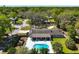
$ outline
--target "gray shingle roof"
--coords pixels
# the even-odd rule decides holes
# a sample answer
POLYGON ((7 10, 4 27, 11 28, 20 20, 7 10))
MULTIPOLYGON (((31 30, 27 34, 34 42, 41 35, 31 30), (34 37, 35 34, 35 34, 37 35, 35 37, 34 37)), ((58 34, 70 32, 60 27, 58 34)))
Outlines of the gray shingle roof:
POLYGON ((53 30, 45 29, 33 29, 30 31, 31 37, 51 37, 53 34, 53 37, 64 37, 64 34, 61 29, 51 29, 53 30))
POLYGON ((32 34, 31 37, 51 37, 50 34, 32 34))
POLYGON ((48 29, 32 29, 32 31, 31 29, 32 33, 50 33, 52 32, 48 29))
POLYGON ((37 33, 38 35, 40 33, 45 34, 58 35, 63 35, 63 33, 61 29, 51 29, 53 30, 45 29, 32 29, 31 32, 33 34, 37 33))
POLYGON ((53 29, 55 30, 51 30, 51 35, 63 35, 63 33, 61 29, 53 29))

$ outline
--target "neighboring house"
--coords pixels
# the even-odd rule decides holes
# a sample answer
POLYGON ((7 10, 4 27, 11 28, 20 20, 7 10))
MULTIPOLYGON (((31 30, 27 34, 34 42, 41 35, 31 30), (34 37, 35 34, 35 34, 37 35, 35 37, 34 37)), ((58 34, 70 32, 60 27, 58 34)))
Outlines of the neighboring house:
POLYGON ((55 29, 51 30, 47 29, 31 29, 30 33, 30 37, 34 39, 32 40, 38 40, 36 41, 41 40, 49 40, 54 37, 55 38, 64 38, 64 34, 62 30, 60 29, 55 29))
POLYGON ((47 41, 51 40, 51 38, 50 34, 32 34, 31 37, 33 41, 47 41))

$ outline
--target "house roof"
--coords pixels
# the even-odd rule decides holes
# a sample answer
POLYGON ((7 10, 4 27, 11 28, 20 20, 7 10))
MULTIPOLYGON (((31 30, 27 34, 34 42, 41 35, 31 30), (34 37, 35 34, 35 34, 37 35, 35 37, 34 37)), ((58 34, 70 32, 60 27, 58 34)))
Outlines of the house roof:
POLYGON ((47 29, 32 29, 31 32, 33 34, 45 34, 58 35, 63 35, 63 33, 61 29, 51 29, 53 30, 47 29))
POLYGON ((32 29, 31 32, 34 33, 50 33, 52 32, 48 29, 32 29))
POLYGON ((31 37, 39 37, 37 38, 44 37, 51 37, 50 34, 32 34, 31 37))
POLYGON ((63 35, 64 34, 62 30, 60 29, 54 29, 52 30, 51 31, 51 35, 63 35))

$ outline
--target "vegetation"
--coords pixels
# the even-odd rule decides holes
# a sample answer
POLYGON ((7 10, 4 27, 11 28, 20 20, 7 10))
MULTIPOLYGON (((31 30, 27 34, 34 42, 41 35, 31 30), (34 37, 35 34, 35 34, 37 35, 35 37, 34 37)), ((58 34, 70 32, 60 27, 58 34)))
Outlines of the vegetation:
MULTIPOLYGON (((15 28, 11 26, 11 22, 14 22, 14 24, 22 24, 22 19, 29 19, 26 23, 31 25, 34 26, 38 26, 40 28, 47 28, 48 24, 47 25, 46 21, 53 22, 55 22, 55 27, 56 25, 58 29, 59 28, 63 30, 64 32, 68 32, 67 39, 63 38, 54 38, 52 43, 54 46, 54 50, 57 51, 58 54, 62 49, 63 51, 61 52, 68 53, 79 53, 79 50, 75 50, 76 48, 76 44, 74 40, 76 40, 75 36, 77 36, 76 29, 78 30, 79 28, 79 8, 73 7, 67 8, 69 7, 60 7, 62 8, 58 7, 50 7, 52 8, 48 7, 37 7, 39 8, 35 7, 30 8, 32 7, 0 7, 0 12, 1 10, 0 15, 0 43, 4 43, 4 36, 7 36, 4 34, 8 34, 7 35, 12 32, 12 30, 16 29, 15 28), (12 20, 9 19, 12 18, 12 20), (62 46, 63 48, 63 49, 61 48, 62 46)), ((15 36, 13 36, 9 39, 13 39, 11 41, 11 43, 3 45, 5 46, 4 52, 5 50, 6 52, 9 48, 9 53, 12 52, 13 54, 15 50, 14 47, 15 47, 19 39, 18 35, 17 37, 15 36), (12 46, 13 48, 11 48, 12 46)), ((31 26, 29 26, 21 28, 21 30, 30 30, 31 28, 31 26)), ((44 49, 43 49, 41 53, 47 53, 48 50, 44 49)), ((36 53, 38 52, 34 49, 32 49, 33 51, 31 52, 36 53)))
POLYGON ((45 48, 41 48, 43 49, 40 49, 40 53, 43 54, 48 54, 49 49, 45 48))
POLYGON ((6 41, 3 41, 4 43, 1 43, 4 44, 5 47, 5 49, 2 51, 7 52, 8 49, 10 49, 11 47, 15 47, 17 44, 18 41, 19 41, 19 36, 16 35, 11 36, 10 38, 9 37, 5 40, 10 39, 8 40, 9 42, 6 43, 6 41), (5 44, 4 43, 5 43, 5 44))
POLYGON ((68 35, 71 39, 75 40, 76 33, 76 29, 75 31, 74 26, 70 25, 69 24, 67 28, 68 34, 68 35))
POLYGON ((28 48, 21 46, 22 47, 17 47, 16 50, 16 54, 27 54, 28 52, 28 48))
POLYGON ((16 22, 16 24, 22 24, 23 22, 21 18, 19 18, 16 22))
POLYGON ((67 48, 71 49, 72 50, 77 50, 77 49, 76 45, 74 41, 70 39, 71 40, 67 40, 66 43, 67 48))
POLYGON ((52 22, 52 23, 56 21, 53 19, 48 19, 48 22, 52 22))
POLYGON ((53 48, 56 54, 57 53, 63 53, 63 48, 61 44, 57 42, 53 44, 53 48))
POLYGON ((37 51, 34 47, 33 50, 32 48, 30 53, 33 54, 37 54, 38 53, 38 49, 37 51))
POLYGON ((76 20, 75 28, 78 29, 79 29, 79 19, 77 22, 76 20))
POLYGON ((32 24, 30 19, 29 18, 26 22, 26 23, 31 25, 32 24))
POLYGON ((3 37, 3 35, 4 37, 6 33, 11 32, 11 27, 10 20, 6 17, 7 16, 3 14, 1 15, 0 16, 0 43, 2 41, 3 37))
POLYGON ((36 49, 34 47, 31 51, 32 54, 48 54, 48 52, 49 50, 45 48, 40 49, 36 49))
POLYGON ((14 47, 12 47, 8 49, 8 54, 15 54, 16 50, 14 47))
POLYGON ((31 28, 31 26, 25 26, 27 27, 22 27, 21 30, 30 30, 31 28))
POLYGON ((55 44, 57 42, 61 44, 63 48, 63 52, 66 53, 79 53, 79 50, 72 50, 66 47, 66 40, 68 39, 64 38, 51 38, 54 40, 50 43, 55 44))

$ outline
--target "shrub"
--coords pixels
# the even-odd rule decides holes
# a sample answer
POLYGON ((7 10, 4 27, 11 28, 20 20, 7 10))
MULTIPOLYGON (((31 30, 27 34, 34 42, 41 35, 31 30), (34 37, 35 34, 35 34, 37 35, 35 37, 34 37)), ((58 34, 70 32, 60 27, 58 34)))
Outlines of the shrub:
POLYGON ((10 44, 6 44, 4 49, 3 52, 7 52, 7 50, 12 46, 10 44))
POLYGON ((79 38, 75 38, 74 42, 75 41, 78 45, 79 43, 79 38))
POLYGON ((31 25, 32 23, 30 19, 27 21, 26 22, 26 23, 31 25))
POLYGON ((38 52, 38 50, 34 48, 30 50, 32 51, 29 53, 33 54, 37 54, 38 52))
POLYGON ((28 53, 28 48, 26 47, 20 46, 22 47, 18 47, 17 51, 16 49, 16 54, 24 54, 28 53))
POLYGON ((66 41, 66 47, 72 50, 77 50, 77 48, 75 42, 71 39, 70 39, 66 41))
POLYGON ((43 49, 40 49, 40 53, 45 54, 47 54, 49 50, 50 49, 45 48, 41 48, 43 49))
POLYGON ((61 44, 57 42, 53 44, 53 48, 56 53, 63 53, 63 48, 61 44))
POLYGON ((49 49, 46 48, 38 49, 33 48, 30 53, 33 54, 47 54, 49 50, 49 49))
POLYGON ((8 54, 14 54, 16 51, 17 50, 13 47, 12 47, 8 49, 8 54))

